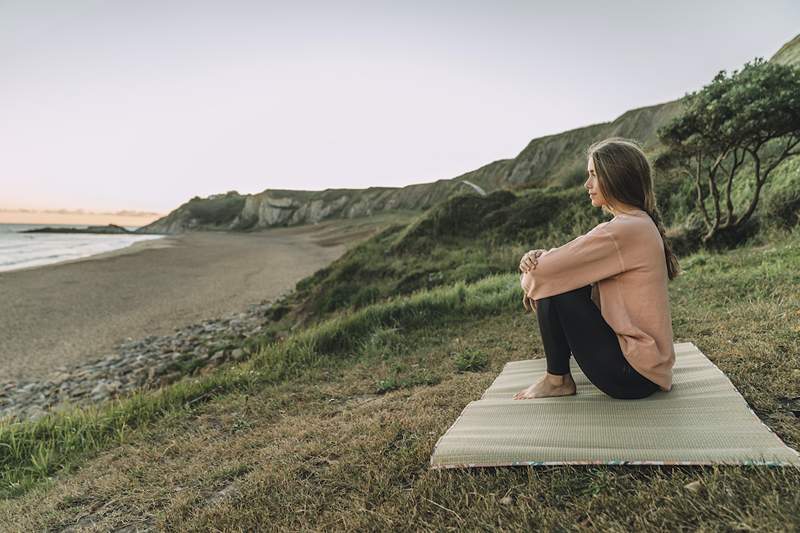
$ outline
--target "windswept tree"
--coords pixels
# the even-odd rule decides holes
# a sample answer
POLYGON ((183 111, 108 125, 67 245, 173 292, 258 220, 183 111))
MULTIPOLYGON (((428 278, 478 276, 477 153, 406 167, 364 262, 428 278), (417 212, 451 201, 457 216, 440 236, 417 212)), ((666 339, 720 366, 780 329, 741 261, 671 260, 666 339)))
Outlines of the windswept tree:
POLYGON ((748 220, 756 208, 761 190, 769 176, 780 163, 800 153, 800 68, 770 63, 758 57, 752 63, 747 61, 741 71, 735 70, 728 77, 725 70, 720 71, 711 82, 700 90, 685 94, 685 112, 658 130, 657 134, 668 150, 659 158, 661 165, 677 169, 695 181, 698 206, 705 220, 706 230, 702 240, 706 243, 721 231, 735 229, 748 220), (741 207, 737 208, 732 197, 733 183, 738 176, 754 179, 754 186, 741 207))

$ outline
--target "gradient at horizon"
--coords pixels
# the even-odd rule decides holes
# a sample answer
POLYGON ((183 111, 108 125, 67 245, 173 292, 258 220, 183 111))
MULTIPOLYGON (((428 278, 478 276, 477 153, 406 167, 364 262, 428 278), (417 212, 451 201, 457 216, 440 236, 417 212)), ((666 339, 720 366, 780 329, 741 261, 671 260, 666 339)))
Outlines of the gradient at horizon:
POLYGON ((646 4, 642 3, 526 2, 245 2, 86 2, 23 1, 0 3, 0 142, 4 148, 0 161, 0 208, 168 211, 192 197, 234 190, 247 194, 269 189, 362 188, 372 186, 400 186, 454 177, 495 160, 515 157, 532 138, 611 120, 630 109, 673 100, 708 83, 720 69, 735 70, 756 56, 768 58, 797 33, 800 5, 789 1, 646 4))

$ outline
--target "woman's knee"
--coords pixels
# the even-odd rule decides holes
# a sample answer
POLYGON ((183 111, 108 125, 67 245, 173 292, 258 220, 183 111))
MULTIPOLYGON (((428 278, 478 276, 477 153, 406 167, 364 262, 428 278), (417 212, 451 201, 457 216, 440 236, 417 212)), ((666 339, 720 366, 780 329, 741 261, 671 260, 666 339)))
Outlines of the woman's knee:
POLYGON ((561 300, 570 299, 580 298, 591 297, 591 285, 587 285, 572 290, 550 296, 549 298, 561 301, 561 300))

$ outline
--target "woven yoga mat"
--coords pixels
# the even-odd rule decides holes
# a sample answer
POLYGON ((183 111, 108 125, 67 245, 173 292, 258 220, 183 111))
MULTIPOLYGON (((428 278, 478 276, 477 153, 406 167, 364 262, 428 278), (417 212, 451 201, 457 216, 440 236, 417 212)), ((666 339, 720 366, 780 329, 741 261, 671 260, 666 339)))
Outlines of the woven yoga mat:
POLYGON ((592 385, 572 360, 571 370, 577 386, 577 395, 514 401, 513 395, 531 384, 546 368, 546 360, 539 359, 508 362, 500 374, 479 400, 470 402, 455 422, 437 442, 430 460, 430 468, 459 468, 501 466, 566 464, 629 464, 638 465, 761 464, 800 467, 800 454, 787 446, 755 414, 727 377, 691 342, 675 343, 676 361, 673 370, 673 386, 670 392, 658 391, 645 399, 625 400, 611 398, 592 385))

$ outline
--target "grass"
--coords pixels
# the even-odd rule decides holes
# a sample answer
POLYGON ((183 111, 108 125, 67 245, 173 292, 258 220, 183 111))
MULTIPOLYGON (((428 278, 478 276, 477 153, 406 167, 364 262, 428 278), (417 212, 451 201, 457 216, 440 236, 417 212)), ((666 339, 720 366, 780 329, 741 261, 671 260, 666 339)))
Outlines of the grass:
POLYGON ((434 324, 492 312, 509 306, 514 297, 508 276, 488 278, 468 287, 464 283, 379 304, 354 312, 342 314, 290 337, 286 341, 267 344, 245 364, 195 379, 186 380, 152 393, 138 393, 127 399, 106 404, 96 408, 60 411, 36 421, 0 426, 0 491, 6 495, 21 494, 35 484, 58 470, 69 471, 74 459, 125 438, 129 429, 159 418, 166 412, 181 410, 211 396, 237 390, 246 390, 293 378, 317 367, 344 359, 366 346, 365 352, 374 351, 377 342, 387 343, 385 332, 390 327, 412 330, 424 324, 434 324))
MULTIPOLYGON (((103 531, 129 525, 185 531, 274 529, 283 530, 537 529, 556 530, 795 530, 800 528, 800 471, 791 468, 655 466, 651 467, 567 466, 436 471, 427 469, 432 447, 469 401, 479 397, 507 361, 544 356, 535 320, 521 311, 517 275, 492 275, 474 284, 459 283, 402 296, 332 316, 282 341, 267 344, 247 363, 94 411, 55 416, 40 423, 2 429, 4 487, 17 497, 0 502, 0 522, 10 530, 60 529, 74 524, 103 531)), ((800 423, 786 400, 800 395, 800 231, 723 253, 699 253, 681 260, 686 273, 669 284, 675 342, 691 340, 724 371, 759 416, 789 447, 800 448, 800 423)))
POLYGON ((486 369, 488 362, 488 357, 485 352, 473 348, 467 347, 457 355, 455 365, 458 370, 463 372, 472 371, 480 371, 486 369))

